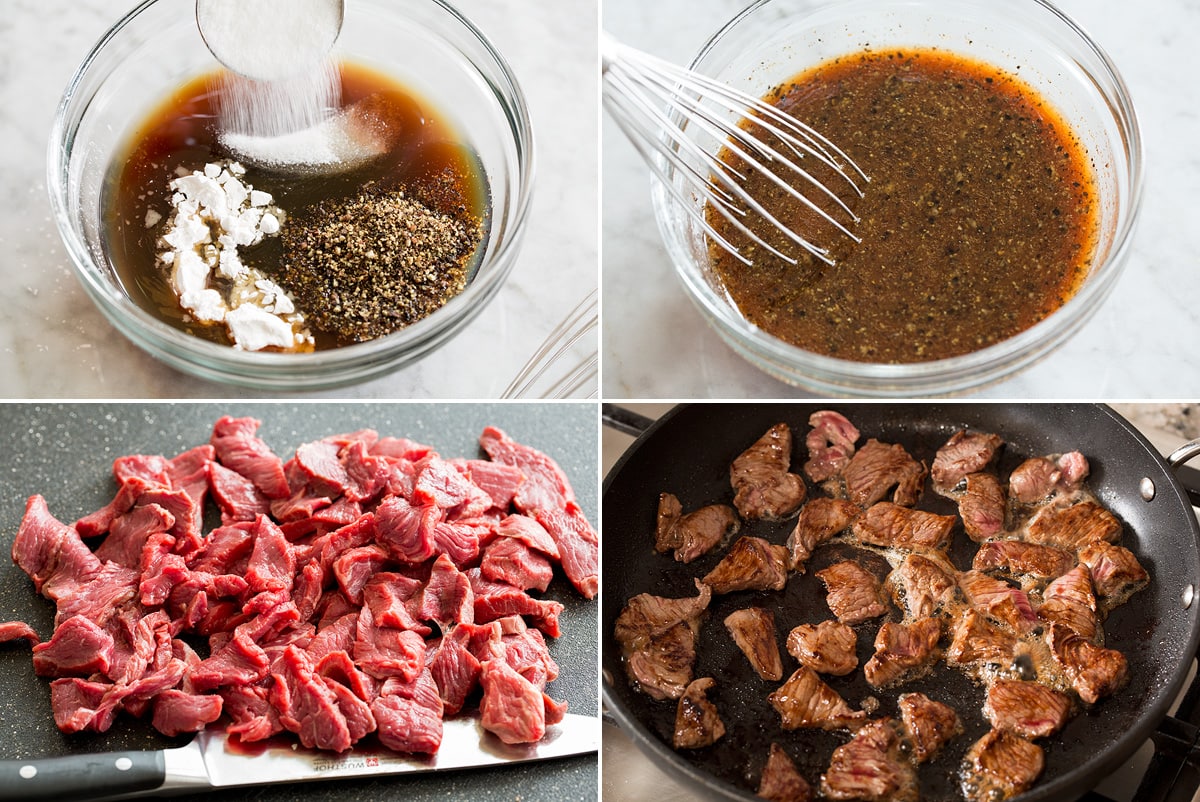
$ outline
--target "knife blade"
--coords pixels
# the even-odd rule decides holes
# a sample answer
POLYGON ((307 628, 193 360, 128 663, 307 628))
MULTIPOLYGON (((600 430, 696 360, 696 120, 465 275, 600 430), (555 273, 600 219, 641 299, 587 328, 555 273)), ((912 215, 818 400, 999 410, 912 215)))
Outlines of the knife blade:
POLYGON ((382 749, 353 749, 341 754, 306 749, 297 744, 242 744, 218 729, 203 730, 186 746, 156 751, 127 751, 27 760, 0 760, 0 800, 111 800, 257 785, 478 768, 597 752, 600 736, 599 718, 567 713, 561 722, 548 727, 543 739, 533 744, 509 745, 482 729, 477 715, 444 720, 442 744, 437 754, 430 756, 403 755, 382 749))

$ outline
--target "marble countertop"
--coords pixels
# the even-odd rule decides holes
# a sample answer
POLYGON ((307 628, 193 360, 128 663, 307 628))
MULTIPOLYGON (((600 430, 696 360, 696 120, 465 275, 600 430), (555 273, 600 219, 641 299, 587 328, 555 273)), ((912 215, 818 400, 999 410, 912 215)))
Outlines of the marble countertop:
MULTIPOLYGON (((121 337, 89 300, 75 278, 53 221, 45 184, 46 150, 53 114, 70 76, 100 36, 134 5, 133 0, 6 0, 0 22, 0 268, 6 306, 0 318, 0 371, 5 376, 3 396, 15 398, 62 398, 249 397, 257 393, 194 379, 158 363, 121 337)), ((521 254, 509 280, 491 304, 455 340, 422 361, 382 379, 310 397, 393 398, 497 398, 555 326, 597 283, 597 237, 596 14, 580 13, 575 3, 494 3, 487 0, 454 0, 454 5, 476 24, 510 63, 527 97, 535 132, 537 160, 533 206, 521 254)), ((581 356, 596 343, 586 338, 575 350, 581 356)))
MULTIPOLYGON (((1186 398, 1200 393, 1200 319, 1194 275, 1200 259, 1200 227, 1195 224, 1200 205, 1200 160, 1193 145, 1200 140, 1200 117, 1194 76, 1200 71, 1200 52, 1189 35, 1200 29, 1200 2, 1157 0, 1146 7, 1114 0, 1056 0, 1112 57, 1131 91, 1141 124, 1146 154, 1144 201, 1127 268, 1109 300, 1069 343, 1050 357, 1021 374, 976 394, 982 398, 1186 398)), ((707 325, 686 295, 663 248, 651 207, 648 174, 635 151, 606 114, 602 124, 603 360, 603 394, 613 398, 791 397, 805 394, 766 375, 739 358, 707 325)), ((602 26, 616 38, 679 63, 688 63, 710 35, 747 4, 741 0, 604 0, 602 26)))

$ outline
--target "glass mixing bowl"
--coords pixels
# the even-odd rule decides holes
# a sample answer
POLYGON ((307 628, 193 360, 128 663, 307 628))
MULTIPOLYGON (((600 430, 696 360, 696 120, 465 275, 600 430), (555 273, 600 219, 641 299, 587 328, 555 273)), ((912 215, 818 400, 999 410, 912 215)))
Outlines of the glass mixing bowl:
MULTIPOLYGON (((653 186, 653 200, 659 227, 678 274, 701 313, 736 352, 774 377, 819 393, 889 397, 953 394, 1000 380, 1056 350, 1086 322, 1112 290, 1125 265, 1140 202, 1143 167, 1141 138, 1129 93, 1112 62, 1080 27, 1044 0, 772 0, 760 0, 733 19, 706 44, 692 64, 693 69, 722 80, 757 97, 811 67, 843 54, 896 47, 933 47, 993 64, 1019 76, 1051 103, 1084 142, 1095 169, 1100 207, 1100 231, 1092 270, 1078 292, 1056 312, 1020 334, 982 350, 953 358, 910 364, 876 364, 837 359, 801 349, 773 337, 747 321, 728 296, 710 263, 708 244, 699 226, 660 181, 653 186)), ((684 190, 684 179, 660 157, 660 165, 673 184, 684 190)), ((718 152, 723 142, 700 138, 709 152, 718 152)), ((704 201, 687 191, 695 208, 704 201)))
POLYGON ((463 329, 496 294, 513 267, 529 211, 534 165, 532 131, 524 97, 506 61, 468 20, 442 0, 350 0, 336 53, 391 76, 437 104, 447 119, 477 153, 486 176, 491 206, 491 231, 476 275, 465 291, 430 316, 398 332, 368 342, 307 354, 247 352, 205 341, 162 322, 131 300, 104 248, 102 197, 112 160, 123 151, 133 130, 159 102, 189 79, 219 68, 196 29, 194 0, 147 0, 113 26, 90 52, 69 83, 57 111, 48 152, 48 185, 56 221, 83 287, 116 328, 138 346, 172 366, 202 378, 265 390, 296 390, 335 387, 376 377, 424 357, 463 329))

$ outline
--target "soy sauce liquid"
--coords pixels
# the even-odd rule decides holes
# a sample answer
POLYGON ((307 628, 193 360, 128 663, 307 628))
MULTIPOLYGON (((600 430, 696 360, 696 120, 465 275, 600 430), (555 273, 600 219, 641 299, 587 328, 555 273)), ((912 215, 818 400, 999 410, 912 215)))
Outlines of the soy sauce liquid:
MULTIPOLYGON (((235 157, 218 141, 218 72, 190 79, 158 106, 131 136, 127 151, 114 158, 101 200, 104 211, 104 245, 123 285, 134 302, 174 327, 200 337, 231 346, 224 327, 197 325, 187 319, 169 283, 169 272, 157 257, 162 249, 155 244, 171 211, 169 182, 176 177, 176 167, 201 171, 207 163, 235 157), (147 209, 161 214, 165 221, 146 227, 147 209)), ((473 277, 486 245, 490 219, 489 188, 477 154, 428 101, 382 73, 350 62, 341 64, 341 103, 344 108, 369 97, 372 111, 387 130, 396 133, 387 152, 354 170, 336 175, 306 175, 302 171, 278 172, 248 165, 243 181, 274 196, 274 203, 292 217, 323 202, 354 196, 371 181, 385 187, 402 186, 406 193, 434 211, 453 216, 469 215, 483 222, 484 236, 467 276, 473 277)), ((267 237, 258 245, 238 249, 243 262, 270 275, 284 256, 279 237, 267 237)), ((313 330, 318 351, 346 344, 331 334, 313 330)), ((303 296, 294 297, 298 308, 304 310, 303 296)))

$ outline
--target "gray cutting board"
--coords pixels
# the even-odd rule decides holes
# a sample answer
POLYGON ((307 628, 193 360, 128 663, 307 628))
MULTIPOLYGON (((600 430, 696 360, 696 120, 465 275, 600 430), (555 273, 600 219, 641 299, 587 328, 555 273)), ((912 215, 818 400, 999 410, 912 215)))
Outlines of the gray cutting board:
MULTIPOLYGON (((173 455, 208 440, 213 422, 223 414, 258 417, 263 423, 258 434, 285 460, 300 443, 326 435, 370 427, 385 435, 404 436, 436 447, 443 456, 480 457, 477 436, 487 424, 501 427, 514 438, 553 455, 571 479, 583 510, 597 527, 598 413, 594 403, 568 404, 224 403, 102 404, 0 404, 0 443, 5 444, 0 476, 0 620, 21 619, 31 624, 44 639, 51 634, 52 605, 35 593, 27 577, 10 561, 11 546, 29 494, 45 495, 51 512, 68 523, 108 502, 116 490, 110 467, 114 457, 134 453, 173 455)), ((220 793, 221 800, 413 800, 598 800, 597 757, 584 757, 482 770, 243 789, 220 793)), ((107 734, 66 736, 55 728, 50 708, 48 682, 33 675, 28 647, 21 643, 0 646, 0 759, 28 758, 132 748, 156 749, 187 742, 158 736, 147 725, 124 714, 107 734)), ((559 574, 545 596, 564 602, 563 635, 549 645, 562 673, 547 691, 555 698, 568 700, 572 712, 595 716, 598 711, 597 602, 583 600, 559 574)))

